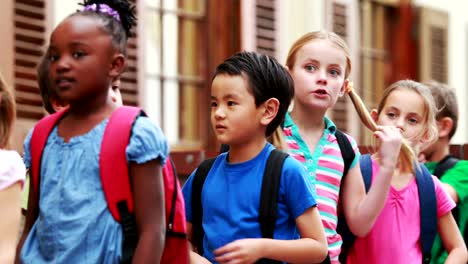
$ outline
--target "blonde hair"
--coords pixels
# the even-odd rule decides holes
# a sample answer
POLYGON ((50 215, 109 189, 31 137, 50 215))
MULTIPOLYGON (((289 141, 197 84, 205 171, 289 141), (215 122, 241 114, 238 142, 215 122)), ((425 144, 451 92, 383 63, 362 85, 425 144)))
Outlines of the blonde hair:
POLYGON ((278 149, 283 151, 287 152, 288 148, 284 137, 283 130, 282 126, 278 126, 276 130, 274 130, 272 134, 268 137, 268 141, 278 149))
POLYGON ((387 99, 392 91, 400 89, 405 89, 413 91, 420 95, 423 100, 424 104, 424 111, 425 111, 423 119, 424 130, 417 136, 424 137, 425 141, 425 144, 432 144, 437 140, 438 136, 438 131, 436 122, 436 118, 437 110, 435 102, 430 90, 427 86, 421 83, 411 80, 401 80, 392 84, 384 91, 383 96, 378 106, 377 110, 379 115, 385 105, 387 99))
POLYGON ((327 40, 340 49, 344 52, 346 58, 346 62, 345 79, 349 76, 351 69, 351 58, 350 54, 349 49, 345 41, 339 36, 335 33, 322 30, 322 31, 309 32, 301 37, 293 43, 289 51, 287 56, 286 63, 287 67, 291 70, 294 66, 296 59, 297 52, 304 46, 308 43, 315 40, 327 40))
POLYGON ((0 148, 8 148, 9 144, 10 136, 12 131, 13 123, 16 117, 16 110, 15 101, 13 95, 10 91, 5 82, 2 76, 0 74, 0 148))
MULTIPOLYGON (((436 109, 434 101, 428 88, 423 84, 410 80, 402 80, 394 83, 385 89, 383 96, 378 106, 377 112, 380 113, 385 105, 387 99, 392 92, 398 89, 406 89, 414 91, 420 95, 423 98, 425 111, 424 121, 424 128, 420 136, 425 138, 428 144, 430 144, 437 140, 437 130, 435 118, 436 109)), ((361 99, 355 92, 351 82, 347 88, 347 92, 353 103, 363 124, 372 131, 376 131, 377 128, 375 123, 361 99)), ((404 139, 401 149, 399 159, 401 170, 407 172, 414 172, 413 164, 417 160, 413 150, 404 139)))

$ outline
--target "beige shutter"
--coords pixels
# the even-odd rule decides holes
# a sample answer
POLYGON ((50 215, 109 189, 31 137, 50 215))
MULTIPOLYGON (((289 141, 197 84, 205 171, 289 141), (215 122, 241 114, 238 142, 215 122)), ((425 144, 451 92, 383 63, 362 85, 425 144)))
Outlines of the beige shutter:
POLYGON ((420 19, 420 57, 420 81, 434 80, 445 83, 448 81, 448 14, 445 12, 422 7, 421 10, 420 19))
MULTIPOLYGON (((137 31, 135 27, 133 30, 134 36, 129 39, 127 49, 127 56, 126 67, 125 71, 121 77, 121 84, 120 89, 123 99, 123 103, 126 105, 133 105, 135 106, 139 104, 138 99, 138 54, 137 52, 138 48, 137 35, 137 31)), ((136 5, 136 0, 132 0, 131 2, 136 5)), ((136 15, 138 18, 138 9, 136 15)))
POLYGON ((43 53, 43 47, 45 43, 45 0, 16 0, 14 6, 14 44, 15 52, 14 81, 17 106, 17 113, 19 118, 40 119, 44 114, 42 103, 36 79, 36 70, 37 64, 43 53))
MULTIPOLYGON (((359 4, 357 0, 334 0, 332 1, 326 1, 325 9, 326 17, 326 29, 334 32, 342 38, 347 44, 350 50, 350 54, 352 63, 352 70, 349 79, 354 82, 356 91, 360 89, 358 76, 359 70, 359 22, 359 4)), ((358 138, 360 133, 360 127, 358 119, 353 106, 346 94, 338 99, 334 107, 330 110, 328 114, 339 129, 352 135, 353 137, 358 138)))
MULTIPOLYGON (((332 2, 332 26, 331 30, 347 41, 348 30, 347 27, 347 7, 344 3, 332 2)), ((347 132, 347 113, 346 115, 348 101, 345 96, 339 98, 332 110, 333 114, 333 121, 340 130, 347 132)))
POLYGON ((257 51, 271 56, 276 56, 276 48, 275 25, 276 21, 275 14, 275 0, 257 0, 256 5, 256 46, 257 51))

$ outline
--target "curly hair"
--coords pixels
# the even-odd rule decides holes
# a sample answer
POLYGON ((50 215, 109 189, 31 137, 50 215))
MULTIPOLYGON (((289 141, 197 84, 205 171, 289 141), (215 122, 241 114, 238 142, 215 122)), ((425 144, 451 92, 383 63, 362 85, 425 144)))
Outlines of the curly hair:
POLYGON ((132 28, 136 25, 135 6, 126 0, 86 0, 80 4, 84 7, 96 4, 98 11, 87 10, 79 11, 69 16, 86 16, 99 19, 103 24, 104 30, 111 35, 113 44, 118 50, 126 55, 127 39, 132 36, 132 28), (119 14, 120 20, 115 19, 112 15, 104 12, 98 12, 101 8, 100 5, 107 5, 119 14))

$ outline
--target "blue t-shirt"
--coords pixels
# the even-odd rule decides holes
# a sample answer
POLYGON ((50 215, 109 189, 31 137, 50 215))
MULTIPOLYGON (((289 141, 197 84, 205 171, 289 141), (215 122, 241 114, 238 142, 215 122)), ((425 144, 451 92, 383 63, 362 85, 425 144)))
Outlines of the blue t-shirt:
MULTIPOLYGON (((203 215, 202 223, 205 234, 203 243, 204 247, 204 255, 210 262, 215 263, 213 251, 235 240, 246 238, 262 238, 258 219, 262 181, 267 160, 271 152, 274 148, 272 144, 267 143, 263 150, 255 157, 248 161, 240 163, 230 163, 226 160, 227 152, 218 156, 206 178, 201 195, 202 199, 203 215)), ((300 238, 296 226, 295 219, 311 207, 316 206, 316 202, 312 194, 312 190, 304 167, 298 161, 291 157, 287 157, 283 166, 279 192, 277 220, 274 235, 274 239, 289 240, 300 238)), ((187 221, 192 222, 192 212, 191 197, 194 172, 189 178, 183 188, 183 192, 185 200, 187 221)))
MULTIPOLYGON (((22 263, 120 263, 122 248, 122 232, 121 225, 115 221, 108 209, 102 188, 99 170, 99 155, 103 134, 108 120, 106 119, 86 134, 74 137, 67 143, 57 134, 57 126, 53 130, 48 139, 42 155, 39 205, 40 209, 38 218, 35 222, 26 240, 21 252, 22 263)), ((168 153, 168 144, 160 128, 146 117, 139 117, 133 128, 130 142, 126 149, 127 160, 141 164, 151 160, 160 159, 164 163, 168 153)), ((26 167, 30 168, 31 162, 30 149, 31 131, 25 140, 24 149, 24 158, 26 167)))

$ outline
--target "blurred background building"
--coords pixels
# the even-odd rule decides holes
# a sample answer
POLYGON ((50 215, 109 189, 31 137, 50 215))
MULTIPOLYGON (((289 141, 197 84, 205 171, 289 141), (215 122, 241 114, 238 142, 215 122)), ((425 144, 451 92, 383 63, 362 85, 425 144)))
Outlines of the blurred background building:
MULTIPOLYGON (((373 108, 387 85, 404 77, 426 82, 431 79, 447 83, 455 88, 460 106, 460 119, 458 131, 453 140, 457 143, 468 143, 467 125, 468 77, 468 17, 466 13, 468 2, 460 0, 238 0, 136 0, 139 24, 136 33, 129 43, 127 71, 122 78, 122 90, 125 104, 141 106, 163 129, 171 144, 171 149, 187 164, 193 164, 204 157, 192 155, 201 151, 216 151, 218 146, 211 130, 209 116, 209 88, 212 72, 219 63, 237 51, 248 50, 263 52, 274 56, 283 64, 290 45, 300 36, 307 32, 323 29, 334 31, 344 38, 351 48, 353 68, 350 78, 369 108, 373 108)), ((18 109, 18 119, 15 129, 14 147, 21 151, 21 143, 28 131, 45 113, 42 107, 36 80, 36 66, 45 49, 51 31, 64 17, 78 9, 77 0, 1 0, 0 5, 1 60, 0 72, 15 91, 18 109)), ((348 98, 343 97, 329 114, 340 129, 346 131, 356 138, 360 144, 368 144, 370 136, 364 131, 348 98)))

